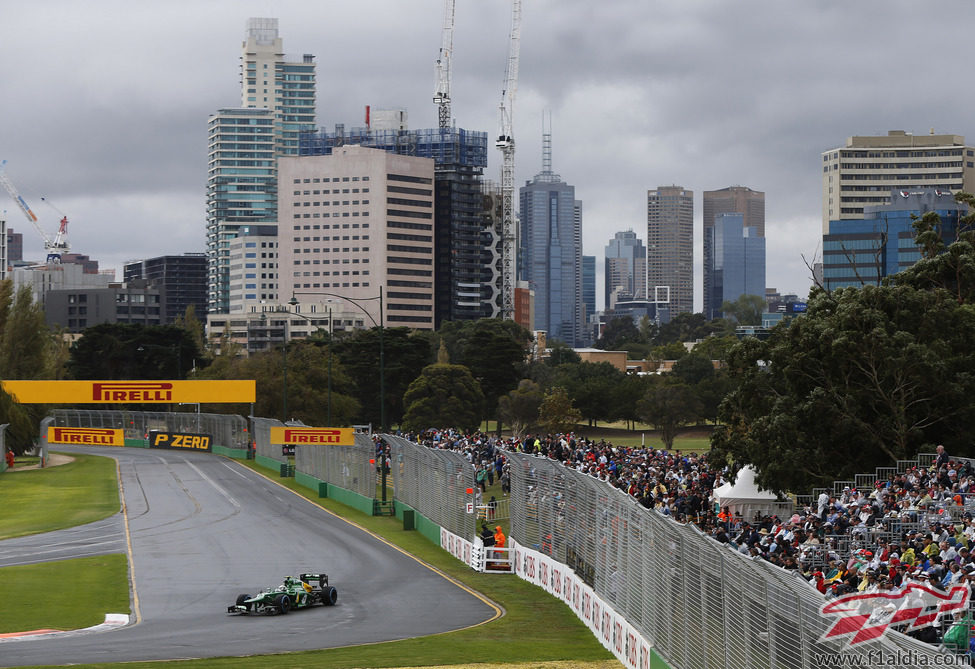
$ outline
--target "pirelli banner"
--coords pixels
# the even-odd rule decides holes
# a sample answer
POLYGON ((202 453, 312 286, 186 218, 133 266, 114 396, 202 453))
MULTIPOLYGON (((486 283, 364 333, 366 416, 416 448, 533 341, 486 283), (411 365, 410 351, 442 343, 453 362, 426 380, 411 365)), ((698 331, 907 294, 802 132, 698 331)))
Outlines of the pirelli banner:
POLYGON ((1 382, 5 391, 14 396, 17 402, 24 404, 122 404, 219 403, 254 403, 256 395, 256 384, 254 380, 212 381, 181 380, 151 381, 31 381, 5 380, 1 382))
POLYGON ((48 426, 47 440, 49 444, 66 444, 100 446, 116 446, 120 447, 125 445, 123 429, 97 428, 65 427, 48 426))
POLYGON ((298 445, 354 445, 354 430, 350 428, 291 427, 270 427, 269 443, 275 445, 293 444, 298 445))

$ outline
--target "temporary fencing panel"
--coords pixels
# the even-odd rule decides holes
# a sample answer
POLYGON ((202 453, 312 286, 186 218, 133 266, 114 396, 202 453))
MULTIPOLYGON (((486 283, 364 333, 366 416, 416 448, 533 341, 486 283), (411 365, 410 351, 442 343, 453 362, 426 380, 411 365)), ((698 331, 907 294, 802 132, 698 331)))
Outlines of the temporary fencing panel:
POLYGON ((376 487, 375 447, 368 434, 356 433, 354 445, 298 445, 295 450, 295 467, 297 472, 301 472, 316 479, 371 499, 375 497, 376 487))
POLYGON ((478 502, 475 483, 475 469, 464 454, 451 451, 427 448, 397 436, 383 435, 390 447, 391 475, 395 500, 409 506, 437 525, 469 541, 476 537, 475 507, 478 502))
POLYGON ((52 413, 52 425, 60 427, 89 427, 123 429, 126 441, 141 441, 143 446, 150 430, 176 433, 207 434, 211 436, 213 445, 242 452, 247 451, 249 440, 247 420, 239 415, 225 414, 160 412, 147 412, 100 410, 55 409, 52 413))
POLYGON ((255 447, 255 455, 259 463, 265 466, 271 466, 266 462, 260 462, 265 458, 280 463, 290 463, 289 457, 283 454, 282 445, 270 445, 270 427, 285 427, 284 423, 275 419, 259 417, 253 417, 252 422, 254 435, 253 436, 255 447))
MULTIPOLYGON (((884 653, 885 661, 895 658, 899 662, 888 666, 912 666, 921 661, 937 667, 938 648, 891 631, 880 641, 846 648, 847 636, 819 642, 835 621, 821 615, 820 610, 826 600, 802 578, 761 559, 749 557, 711 539, 692 524, 680 524, 661 513, 643 508, 630 496, 597 479, 544 458, 511 452, 511 535, 517 543, 551 557, 567 566, 675 669, 794 669, 823 666, 824 656, 855 656, 868 663, 884 653)), ((633 656, 617 656, 630 667, 633 656)))

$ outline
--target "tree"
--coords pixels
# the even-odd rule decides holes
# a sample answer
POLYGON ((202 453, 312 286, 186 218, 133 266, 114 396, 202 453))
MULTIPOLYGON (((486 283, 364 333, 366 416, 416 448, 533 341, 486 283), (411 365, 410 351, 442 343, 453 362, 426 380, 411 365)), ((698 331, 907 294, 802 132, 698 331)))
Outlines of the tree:
POLYGON ((762 321, 762 315, 767 307, 767 303, 763 297, 756 295, 743 294, 733 301, 723 301, 721 308, 722 312, 728 317, 733 318, 740 325, 761 325, 762 321))
MULTIPOLYGON (((406 327, 385 328, 383 333, 384 389, 386 427, 400 423, 404 412, 403 397, 410 384, 433 359, 428 338, 413 336, 406 327)), ((366 330, 356 330, 351 336, 333 343, 332 349, 355 384, 354 395, 361 407, 358 421, 371 424, 379 428, 381 423, 380 390, 380 340, 379 327, 366 330)))
POLYGON ((455 427, 467 431, 475 430, 481 423, 481 409, 484 403, 484 396, 479 385, 465 366, 447 363, 435 363, 424 368, 419 376, 410 385, 403 398, 406 409, 402 424, 406 430, 421 431, 432 427, 439 428, 455 427))
POLYGON ((652 385, 638 404, 638 412, 643 421, 655 427, 659 431, 666 450, 672 449, 675 438, 680 428, 685 425, 695 423, 701 414, 698 400, 692 388, 681 381, 674 379, 661 378, 652 385))
POLYGON ((720 408, 721 424, 712 439, 713 455, 756 465, 759 484, 768 489, 801 491, 916 456, 920 450, 942 442, 950 452, 960 455, 972 454, 970 436, 975 426, 975 359, 975 309, 956 299, 967 291, 944 287, 930 277, 950 278, 950 273, 941 271, 959 261, 962 268, 971 260, 972 248, 956 248, 956 243, 942 256, 925 261, 878 286, 839 289, 831 293, 816 288, 811 293, 806 314, 775 328, 767 341, 743 340, 728 357, 733 388, 720 408))
POLYGON ((713 376, 715 371, 713 363, 711 359, 701 354, 695 349, 675 362, 673 367, 672 374, 690 386, 695 386, 702 381, 713 376))
POLYGON ((541 425, 550 433, 554 434, 572 431, 582 418, 581 414, 573 405, 565 389, 561 387, 553 387, 545 396, 539 409, 538 418, 541 425))
POLYGON ((71 348, 67 368, 68 377, 75 379, 182 379, 202 358, 202 354, 193 335, 185 329, 173 325, 157 326, 147 326, 131 323, 103 323, 86 329, 81 337, 71 348))
POLYGON ((606 325, 601 335, 597 341, 594 347, 605 350, 620 350, 627 344, 631 342, 640 342, 643 338, 641 332, 637 327, 632 318, 627 316, 612 318, 606 325))
POLYGON ((470 327, 459 358, 453 358, 469 369, 483 391, 485 404, 485 415, 495 412, 498 406, 498 398, 517 387, 519 380, 524 377, 526 356, 530 339, 528 332, 516 324, 498 319, 481 319, 474 322, 470 327))
POLYGON ((553 367, 557 367, 563 364, 577 364, 583 362, 578 353, 564 342, 558 340, 554 340, 549 348, 549 355, 543 359, 544 363, 553 367))
POLYGON ((518 387, 499 398, 499 415, 510 426, 514 436, 519 437, 532 428, 538 421, 539 409, 544 397, 539 385, 529 379, 524 379, 519 382, 518 387))
POLYGON ((614 390, 622 380, 624 373, 610 363, 606 362, 592 363, 587 361, 575 364, 563 364, 556 369, 555 385, 564 388, 583 417, 592 425, 601 420, 608 420, 614 417, 615 411, 613 402, 614 390))
POLYGON ((3 378, 28 380, 32 379, 51 378, 54 373, 52 362, 53 346, 42 306, 34 301, 31 289, 27 286, 22 286, 13 296, 6 288, 0 294, 0 312, 4 313, 0 321, 2 328, 0 335, 0 372, 3 378))

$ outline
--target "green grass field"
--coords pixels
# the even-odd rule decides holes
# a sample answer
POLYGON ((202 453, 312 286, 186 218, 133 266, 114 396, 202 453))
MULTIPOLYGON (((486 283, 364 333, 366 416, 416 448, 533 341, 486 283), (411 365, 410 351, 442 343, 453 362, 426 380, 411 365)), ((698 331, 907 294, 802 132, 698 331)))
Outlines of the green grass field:
POLYGON ((130 613, 130 607, 127 557, 123 554, 108 555, 0 568, 0 591, 4 596, 4 604, 0 609, 0 634, 41 629, 69 630, 83 628, 102 623, 107 613, 130 613))
POLYGON ((15 469, 4 472, 0 477, 0 539, 45 532, 71 527, 105 518, 119 511, 120 507, 115 460, 108 458, 74 453, 74 461, 54 467, 19 471, 15 469))

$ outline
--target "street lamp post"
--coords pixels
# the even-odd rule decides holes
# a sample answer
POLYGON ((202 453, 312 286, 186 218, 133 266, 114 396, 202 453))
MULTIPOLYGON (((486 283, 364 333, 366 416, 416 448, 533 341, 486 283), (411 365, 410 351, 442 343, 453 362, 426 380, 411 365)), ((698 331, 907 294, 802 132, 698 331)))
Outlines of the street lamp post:
MULTIPOLYGON (((375 326, 379 328, 379 371, 380 393, 380 424, 381 432, 385 433, 386 429, 385 384, 384 337, 383 287, 379 286, 379 297, 367 298, 359 298, 363 301, 377 299, 379 303, 379 312, 380 318, 378 323, 369 311, 356 299, 333 293, 323 292, 293 291, 291 300, 287 303, 295 308, 299 305, 296 295, 308 295, 332 297, 350 302, 365 314, 375 326)), ((387 502, 386 470, 385 463, 385 449, 383 449, 379 462, 382 482, 382 501, 387 502)), ((331 348, 328 355, 331 364, 331 348)), ((328 379, 331 385, 331 372, 328 379)), ((331 328, 331 313, 330 315, 330 330, 331 328)), ((329 396, 329 411, 331 409, 329 396)), ((331 337, 329 346, 331 347, 331 337)))

